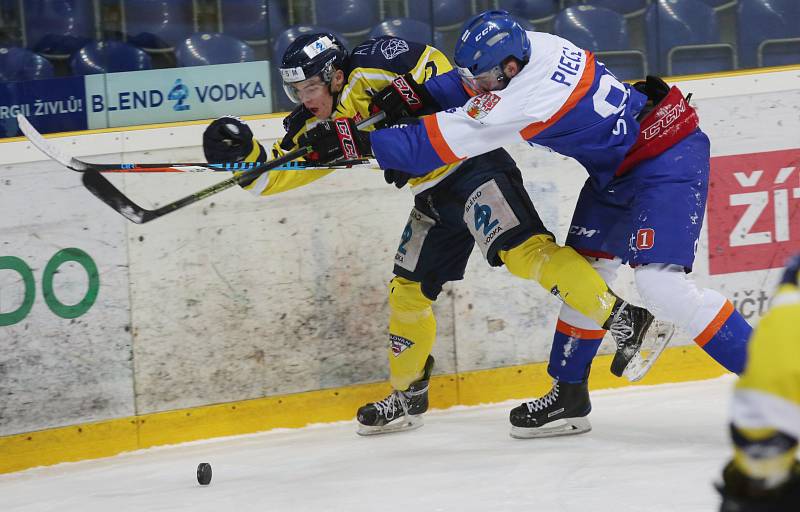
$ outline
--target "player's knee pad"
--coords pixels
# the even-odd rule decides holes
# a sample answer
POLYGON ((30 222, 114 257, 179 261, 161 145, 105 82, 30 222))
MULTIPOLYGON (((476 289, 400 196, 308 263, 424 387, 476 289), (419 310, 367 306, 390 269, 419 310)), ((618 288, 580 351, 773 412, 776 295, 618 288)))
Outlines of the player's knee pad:
POLYGON ((550 234, 538 234, 530 237, 521 243, 507 250, 500 250, 500 257, 507 268, 512 274, 525 279, 531 279, 540 282, 546 266, 551 266, 551 261, 562 247, 558 246, 550 234))
POLYGON ((433 301, 427 297, 422 291, 422 287, 421 283, 412 281, 401 277, 394 277, 389 284, 389 305, 393 315, 397 315, 399 320, 406 322, 413 322, 432 315, 432 310, 431 305, 433 301))
POLYGON ((506 266, 514 275, 539 282, 544 288, 560 298, 579 312, 602 325, 608 317, 614 304, 615 298, 601 277, 583 257, 570 247, 563 247, 556 244, 551 235, 534 235, 515 247, 500 253, 506 266))
POLYGON ((682 266, 669 264, 649 264, 635 268, 634 273, 636 286, 645 306, 656 318, 673 323, 685 329, 692 323, 692 319, 699 311, 707 309, 713 311, 712 317, 725 302, 725 298, 712 290, 699 290, 693 280, 686 275, 682 266))
MULTIPOLYGON (((599 323, 576 310, 568 304, 563 303, 559 315, 559 320, 567 325, 586 330, 601 330, 602 328, 599 323)), ((616 278, 618 270, 622 264, 619 258, 610 259, 606 258, 584 257, 606 283, 611 284, 616 278)))

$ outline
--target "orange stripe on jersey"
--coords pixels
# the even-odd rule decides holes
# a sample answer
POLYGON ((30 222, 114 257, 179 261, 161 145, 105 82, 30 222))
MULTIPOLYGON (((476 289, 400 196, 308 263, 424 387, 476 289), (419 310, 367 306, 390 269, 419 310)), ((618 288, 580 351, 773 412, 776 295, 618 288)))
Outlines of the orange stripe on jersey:
POLYGON ((440 159, 446 164, 453 163, 462 159, 453 153, 443 136, 439 127, 436 115, 423 116, 423 123, 432 146, 440 159))
POLYGON ((520 131, 521 136, 527 140, 531 138, 557 122, 573 108, 586 94, 593 84, 595 71, 595 57, 591 52, 587 51, 587 61, 586 66, 578 84, 562 107, 548 120, 533 123, 527 126, 520 131))
POLYGON ((570 337, 577 338, 594 340, 603 338, 606 332, 605 330, 592 330, 575 327, 559 319, 556 326, 557 331, 570 337))
POLYGON ((462 86, 467 94, 471 97, 474 97, 478 95, 478 93, 472 89, 462 82, 462 86))
POLYGON ((726 302, 717 314, 706 327, 695 339, 696 344, 702 347, 708 343, 733 313, 735 310, 733 304, 729 301, 726 302))

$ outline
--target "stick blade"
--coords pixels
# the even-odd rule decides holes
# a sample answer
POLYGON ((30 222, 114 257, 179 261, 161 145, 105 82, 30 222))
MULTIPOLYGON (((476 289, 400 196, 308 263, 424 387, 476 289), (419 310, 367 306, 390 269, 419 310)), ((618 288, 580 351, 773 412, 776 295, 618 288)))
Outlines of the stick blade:
POLYGON ((18 113, 16 118, 20 129, 27 139, 38 149, 48 157, 58 162, 69 169, 81 172, 87 170, 85 164, 63 153, 59 148, 52 144, 43 137, 29 121, 26 117, 18 113))
POLYGON ((92 171, 82 174, 82 183, 90 192, 117 212, 132 222, 139 224, 143 224, 157 217, 150 211, 145 209, 137 205, 126 196, 109 181, 98 172, 92 171))

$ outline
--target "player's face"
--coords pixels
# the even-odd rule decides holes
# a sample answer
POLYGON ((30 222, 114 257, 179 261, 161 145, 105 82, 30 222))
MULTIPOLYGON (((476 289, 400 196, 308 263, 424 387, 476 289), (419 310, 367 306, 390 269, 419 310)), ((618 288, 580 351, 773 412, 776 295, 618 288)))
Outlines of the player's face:
POLYGON ((487 71, 478 75, 474 75, 466 68, 458 68, 458 72, 463 83, 471 90, 478 94, 504 89, 507 84, 499 65, 487 71))
POLYGON ((318 75, 307 80, 284 85, 290 98, 297 102, 301 103, 316 117, 320 119, 326 119, 330 117, 333 109, 333 97, 327 84, 326 85, 318 75))

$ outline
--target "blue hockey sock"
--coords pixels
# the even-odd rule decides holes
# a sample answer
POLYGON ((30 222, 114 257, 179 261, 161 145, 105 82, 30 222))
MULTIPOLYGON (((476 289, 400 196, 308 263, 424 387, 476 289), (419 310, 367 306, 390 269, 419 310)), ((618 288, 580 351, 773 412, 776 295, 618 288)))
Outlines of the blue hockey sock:
POLYGON ((598 350, 606 330, 592 330, 575 327, 559 319, 554 336, 549 361, 548 372, 553 378, 570 383, 580 383, 587 379, 591 363, 598 350))
POLYGON ((695 342, 715 360, 729 371, 739 374, 744 370, 746 361, 748 341, 752 332, 752 328, 735 308, 730 301, 726 301, 721 310, 702 332, 695 338, 695 342))

